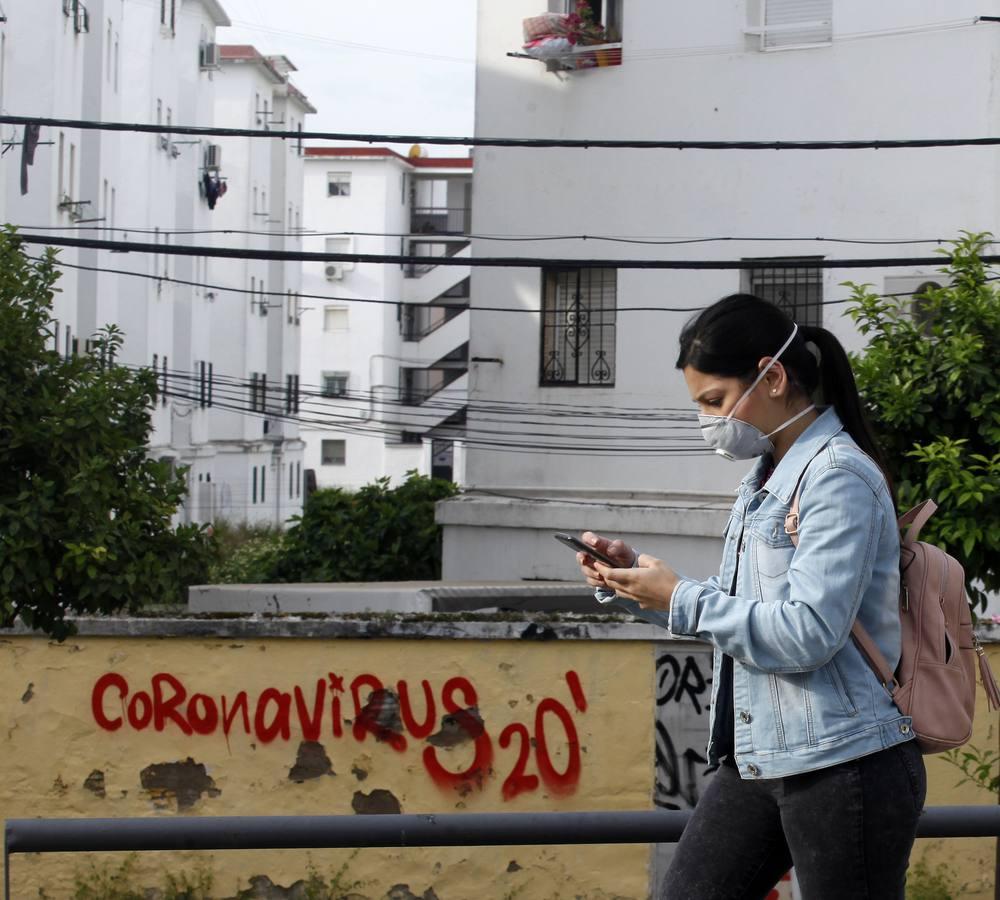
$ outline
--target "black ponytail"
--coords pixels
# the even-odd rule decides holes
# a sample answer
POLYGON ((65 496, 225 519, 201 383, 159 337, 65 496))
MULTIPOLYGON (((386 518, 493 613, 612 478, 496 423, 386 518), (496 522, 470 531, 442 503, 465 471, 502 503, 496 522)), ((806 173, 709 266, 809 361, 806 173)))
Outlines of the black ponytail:
MULTIPOLYGON (((774 356, 791 334, 794 323, 786 313, 774 304, 749 294, 734 294, 720 300, 691 319, 681 331, 677 368, 682 369, 689 365, 703 373, 727 377, 736 377, 748 385, 757 377, 760 358, 774 356)), ((801 325, 795 338, 782 355, 781 361, 793 386, 815 402, 833 406, 845 428, 861 449, 875 461, 883 472, 895 505, 896 498, 893 480, 886 461, 864 409, 847 354, 837 337, 822 327, 801 325)))

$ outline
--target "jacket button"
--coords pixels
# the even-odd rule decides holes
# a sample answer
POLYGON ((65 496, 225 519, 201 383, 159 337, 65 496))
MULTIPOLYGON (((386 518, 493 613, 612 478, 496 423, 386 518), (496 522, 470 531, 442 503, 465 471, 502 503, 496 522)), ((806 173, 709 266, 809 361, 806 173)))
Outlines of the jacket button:
POLYGON ((755 777, 759 775, 760 771, 758 767, 752 763, 748 765, 748 771, 750 775, 755 777))
POLYGON ((750 713, 744 710, 740 712, 740 718, 743 723, 748 724, 752 723, 752 717, 750 713))
POLYGON ((900 725, 900 732, 904 734, 909 734, 911 729, 909 724, 904 723, 900 725))

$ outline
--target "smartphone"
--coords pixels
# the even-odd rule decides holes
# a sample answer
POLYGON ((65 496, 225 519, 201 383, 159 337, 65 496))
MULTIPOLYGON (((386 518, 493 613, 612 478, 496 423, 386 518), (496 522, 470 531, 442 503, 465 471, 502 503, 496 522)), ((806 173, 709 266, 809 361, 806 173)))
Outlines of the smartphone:
POLYGON ((602 553, 573 535, 562 533, 554 533, 554 538, 572 549, 588 554, 593 558, 612 567, 619 568, 622 564, 603 553, 602 553))

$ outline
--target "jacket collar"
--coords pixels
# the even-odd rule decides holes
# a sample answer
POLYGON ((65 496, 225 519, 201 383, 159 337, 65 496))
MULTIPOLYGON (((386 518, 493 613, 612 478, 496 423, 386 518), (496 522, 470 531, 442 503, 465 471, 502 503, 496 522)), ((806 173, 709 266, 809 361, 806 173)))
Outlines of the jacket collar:
MULTIPOLYGON (((834 436, 843 431, 843 424, 831 405, 825 409, 798 438, 775 468, 767 482, 765 489, 784 503, 789 503, 803 473, 810 462, 834 436)), ((740 485, 739 493, 743 495, 755 493, 771 463, 771 457, 767 455, 761 458, 740 485)))

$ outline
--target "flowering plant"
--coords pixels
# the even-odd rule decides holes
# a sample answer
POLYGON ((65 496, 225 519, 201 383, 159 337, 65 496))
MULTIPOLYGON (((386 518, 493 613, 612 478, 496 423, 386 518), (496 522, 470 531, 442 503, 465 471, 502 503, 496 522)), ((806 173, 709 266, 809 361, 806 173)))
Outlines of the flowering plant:
POLYGON ((604 43, 607 39, 605 26, 595 20, 592 5, 586 0, 576 0, 575 11, 567 17, 574 20, 574 30, 578 35, 578 42, 585 44, 597 44, 604 43))

